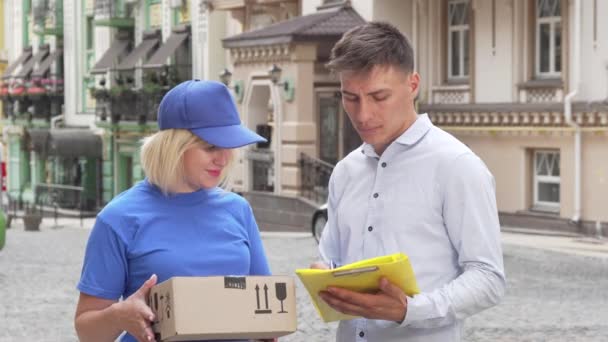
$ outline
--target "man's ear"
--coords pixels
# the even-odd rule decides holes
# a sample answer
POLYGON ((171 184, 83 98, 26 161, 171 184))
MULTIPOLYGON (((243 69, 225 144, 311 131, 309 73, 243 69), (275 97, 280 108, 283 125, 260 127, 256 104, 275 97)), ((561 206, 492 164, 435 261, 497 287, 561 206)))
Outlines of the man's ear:
POLYGON ((420 76, 417 72, 413 72, 409 75, 408 80, 408 85, 413 96, 414 98, 418 95, 420 83, 420 76))

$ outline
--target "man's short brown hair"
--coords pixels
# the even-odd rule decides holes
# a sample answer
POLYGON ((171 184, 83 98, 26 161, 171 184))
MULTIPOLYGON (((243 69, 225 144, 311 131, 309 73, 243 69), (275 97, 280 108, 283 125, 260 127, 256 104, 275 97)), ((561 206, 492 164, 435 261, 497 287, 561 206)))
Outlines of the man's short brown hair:
POLYGON ((389 23, 381 22, 370 22, 356 27, 346 32, 340 40, 336 43, 331 52, 330 60, 326 65, 331 71, 336 72, 346 71, 365 72, 369 71, 375 66, 394 66, 407 73, 414 71, 414 62, 413 49, 408 39, 395 27, 389 23))

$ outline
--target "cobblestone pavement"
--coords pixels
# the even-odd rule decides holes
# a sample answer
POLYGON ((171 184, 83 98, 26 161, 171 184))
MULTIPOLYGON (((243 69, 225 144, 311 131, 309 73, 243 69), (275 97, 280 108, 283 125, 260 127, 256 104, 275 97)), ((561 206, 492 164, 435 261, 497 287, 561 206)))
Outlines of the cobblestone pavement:
MULTIPOLYGON (((501 305, 470 318, 466 326, 465 341, 608 341, 608 253, 598 253, 593 256, 574 254, 573 250, 559 250, 553 242, 551 250, 530 247, 530 238, 521 238, 526 243, 519 243, 517 235, 511 234, 505 238, 505 261, 508 277, 507 295, 501 305)), ((51 228, 52 224, 45 222, 40 232, 26 232, 17 224, 7 231, 7 244, 0 254, 0 342, 19 341, 76 341, 72 323, 77 293, 75 286, 79 276, 83 251, 90 230, 80 228, 76 221, 61 221, 62 228, 51 228)), ((316 243, 310 237, 278 234, 264 234, 264 241, 274 274, 292 274, 295 268, 308 266, 316 257, 316 243)), ((282 338, 280 342, 332 341, 336 325, 325 325, 320 320, 298 280, 298 332, 282 338)), ((591 244, 576 243, 577 249, 584 250, 591 244)), ((561 238, 571 243, 573 238, 561 238)), ((542 243, 535 243, 535 247, 542 247, 542 243)), ((85 227, 89 227, 91 222, 85 222, 85 227)))

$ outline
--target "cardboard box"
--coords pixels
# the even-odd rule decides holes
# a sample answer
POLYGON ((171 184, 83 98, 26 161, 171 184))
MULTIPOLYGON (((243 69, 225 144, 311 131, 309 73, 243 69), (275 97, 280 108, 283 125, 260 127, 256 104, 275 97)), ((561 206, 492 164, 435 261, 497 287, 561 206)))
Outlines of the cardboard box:
POLYGON ((260 339, 273 338, 289 334, 297 330, 295 287, 294 278, 287 276, 218 276, 216 277, 174 277, 153 287, 150 293, 150 305, 156 316, 153 328, 162 341, 182 341, 202 339, 260 339))

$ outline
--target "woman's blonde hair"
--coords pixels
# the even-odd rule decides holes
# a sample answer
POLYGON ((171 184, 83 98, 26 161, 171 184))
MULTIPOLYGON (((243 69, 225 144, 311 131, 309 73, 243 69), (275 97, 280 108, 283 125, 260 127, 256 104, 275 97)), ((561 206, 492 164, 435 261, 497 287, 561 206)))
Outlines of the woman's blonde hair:
MULTIPOLYGON (((166 129, 158 132, 143 139, 140 154, 140 159, 142 168, 149 182, 159 187, 163 193, 167 194, 185 179, 183 160, 184 153, 192 146, 202 143, 208 145, 210 145, 188 130, 182 129, 166 129)), ((221 187, 225 187, 228 181, 227 179, 228 169, 232 161, 232 157, 222 176, 221 187)))

